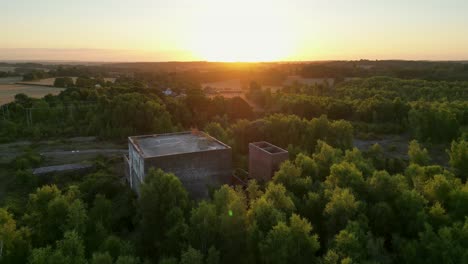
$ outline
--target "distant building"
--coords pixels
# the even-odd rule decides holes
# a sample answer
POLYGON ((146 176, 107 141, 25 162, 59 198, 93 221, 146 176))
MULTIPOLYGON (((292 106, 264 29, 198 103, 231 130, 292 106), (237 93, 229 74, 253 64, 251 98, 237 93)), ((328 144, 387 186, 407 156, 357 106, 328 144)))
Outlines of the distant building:
POLYGON ((254 179, 265 182, 271 180, 275 173, 279 168, 281 164, 289 158, 289 153, 285 150, 267 142, 262 141, 262 142, 249 143, 249 178, 254 179))
POLYGON ((163 94, 167 96, 171 96, 174 95, 174 91, 173 93, 172 89, 168 88, 167 89, 163 91, 163 94))
POLYGON ((222 185, 229 183, 232 173, 232 157, 231 148, 218 140, 202 132, 188 132, 128 137, 129 155, 125 156, 126 164, 126 172, 127 180, 132 188, 139 194, 141 184, 150 168, 159 168, 167 172, 174 173, 180 180, 189 193, 194 198, 204 198, 208 197, 209 191, 222 185))

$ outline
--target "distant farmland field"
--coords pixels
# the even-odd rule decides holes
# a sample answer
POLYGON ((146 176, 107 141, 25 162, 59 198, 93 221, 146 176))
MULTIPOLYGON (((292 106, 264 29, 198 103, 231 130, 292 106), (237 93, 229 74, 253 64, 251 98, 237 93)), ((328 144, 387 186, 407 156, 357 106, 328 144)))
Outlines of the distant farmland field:
MULTIPOLYGON (((203 88, 210 87, 216 90, 221 91, 236 91, 241 92, 248 87, 249 84, 245 83, 243 83, 238 79, 234 79, 232 80, 219 81, 217 82, 203 83, 202 86, 203 88)), ((284 87, 276 85, 275 85, 262 85, 262 88, 267 89, 269 88, 273 92, 280 90, 284 87)))
POLYGON ((23 93, 31 97, 36 98, 40 98, 48 94, 52 94, 55 95, 59 93, 65 89, 59 88, 48 87, 42 86, 34 86, 11 84, 0 84, 0 105, 2 105, 14 101, 14 97, 16 94, 23 93))
MULTIPOLYGON (((22 84, 31 85, 38 85, 49 86, 53 86, 56 78, 48 78, 44 79, 31 81, 18 81, 22 84)), ((115 82, 116 78, 104 78, 105 81, 115 82)), ((70 77, 72 78, 74 83, 75 83, 78 77, 70 77)))
POLYGON ((39 85, 48 86, 53 86, 55 79, 56 78, 48 78, 44 79, 31 81, 21 81, 21 84, 39 85))
POLYGON ((15 69, 15 67, 4 66, 0 66, 0 72, 13 72, 15 69))
POLYGON ((238 90, 238 91, 242 90, 242 84, 240 80, 239 79, 236 79, 232 80, 220 81, 216 82, 204 83, 203 82, 202 87, 210 87, 216 90, 238 90))
POLYGON ((0 85, 5 84, 13 84, 22 80, 22 77, 6 77, 4 78, 0 78, 0 85))

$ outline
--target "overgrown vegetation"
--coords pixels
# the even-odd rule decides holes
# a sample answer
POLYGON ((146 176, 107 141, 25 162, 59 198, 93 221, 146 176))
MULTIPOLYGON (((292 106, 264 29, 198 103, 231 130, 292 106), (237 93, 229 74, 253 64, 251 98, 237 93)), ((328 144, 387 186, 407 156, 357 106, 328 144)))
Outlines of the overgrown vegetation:
MULTIPOLYGON (((192 201, 177 176, 158 170, 151 170, 141 188, 141 196, 137 197, 116 173, 117 160, 99 158, 91 172, 38 177, 30 170, 44 163, 44 159, 32 148, 26 149, 9 164, 0 164, 0 195, 0 263, 121 263, 302 263, 468 263, 468 139, 465 131, 468 120, 467 83, 451 80, 465 68, 454 67, 453 76, 440 69, 440 79, 427 81, 377 77, 340 83, 335 88, 295 84, 279 92, 272 92, 255 81, 250 84, 247 97, 264 111, 256 111, 242 98, 207 97, 192 74, 151 73, 137 72, 135 77, 118 78, 115 83, 99 82, 105 75, 105 68, 73 66, 50 69, 52 74, 63 77, 57 81, 72 85, 66 76, 80 76, 82 80, 58 95, 35 99, 20 94, 0 111, 0 141, 8 142, 20 139, 35 140, 92 135, 104 140, 123 141, 128 135, 162 133, 199 128, 233 147, 234 166, 247 169, 248 142, 264 140, 289 150, 290 156, 269 183, 249 181, 247 186, 222 186, 205 201, 192 201), (363 151, 353 147, 353 136, 371 132, 377 136, 389 133, 409 133, 412 139, 405 157, 390 156, 378 143, 363 151), (448 166, 437 164, 430 150, 433 143, 447 144, 448 166), (167 96, 161 93, 170 84, 177 95, 167 96)), ((328 77, 329 68, 338 67, 331 64, 323 68, 305 65, 302 71, 307 77, 328 77)), ((425 75, 429 69, 416 67, 415 73, 425 75)), ((335 72, 337 78, 349 73, 344 70, 335 72)), ((213 79, 224 75, 216 72, 213 79)))

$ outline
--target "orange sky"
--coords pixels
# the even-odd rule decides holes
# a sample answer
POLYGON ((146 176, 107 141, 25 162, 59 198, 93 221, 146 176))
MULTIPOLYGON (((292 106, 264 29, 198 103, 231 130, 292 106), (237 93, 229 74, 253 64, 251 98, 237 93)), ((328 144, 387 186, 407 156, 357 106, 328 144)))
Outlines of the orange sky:
POLYGON ((0 45, 0 60, 71 60, 94 61, 166 61, 170 60, 251 61, 355 59, 416 59, 439 60, 468 60, 468 17, 465 13, 468 8, 468 1, 454 0, 439 1, 433 0, 394 1, 374 0, 357 0, 353 1, 337 0, 322 1, 314 0, 240 0, 234 1, 212 0, 179 0, 165 1, 143 0, 92 0, 71 1, 48 0, 17 0, 4 2, 0 11, 1 34, 0 45))

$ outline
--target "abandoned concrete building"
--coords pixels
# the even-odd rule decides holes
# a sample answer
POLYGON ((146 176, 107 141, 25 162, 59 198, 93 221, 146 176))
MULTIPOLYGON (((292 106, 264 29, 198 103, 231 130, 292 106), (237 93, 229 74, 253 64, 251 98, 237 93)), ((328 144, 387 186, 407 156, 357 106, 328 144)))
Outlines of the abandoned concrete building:
POLYGON ((249 143, 249 178, 254 179, 261 182, 265 182, 271 180, 275 173, 279 168, 281 164, 289 158, 289 153, 285 150, 270 143, 263 141, 261 142, 249 143))
POLYGON ((189 193, 191 197, 198 199, 208 197, 210 188, 217 188, 226 183, 228 183, 232 174, 232 152, 230 147, 210 136, 202 132, 188 132, 140 136, 128 137, 129 155, 125 156, 126 164, 126 177, 132 189, 139 193, 140 186, 144 179, 150 168, 159 168, 166 172, 174 173, 180 180, 189 193))

